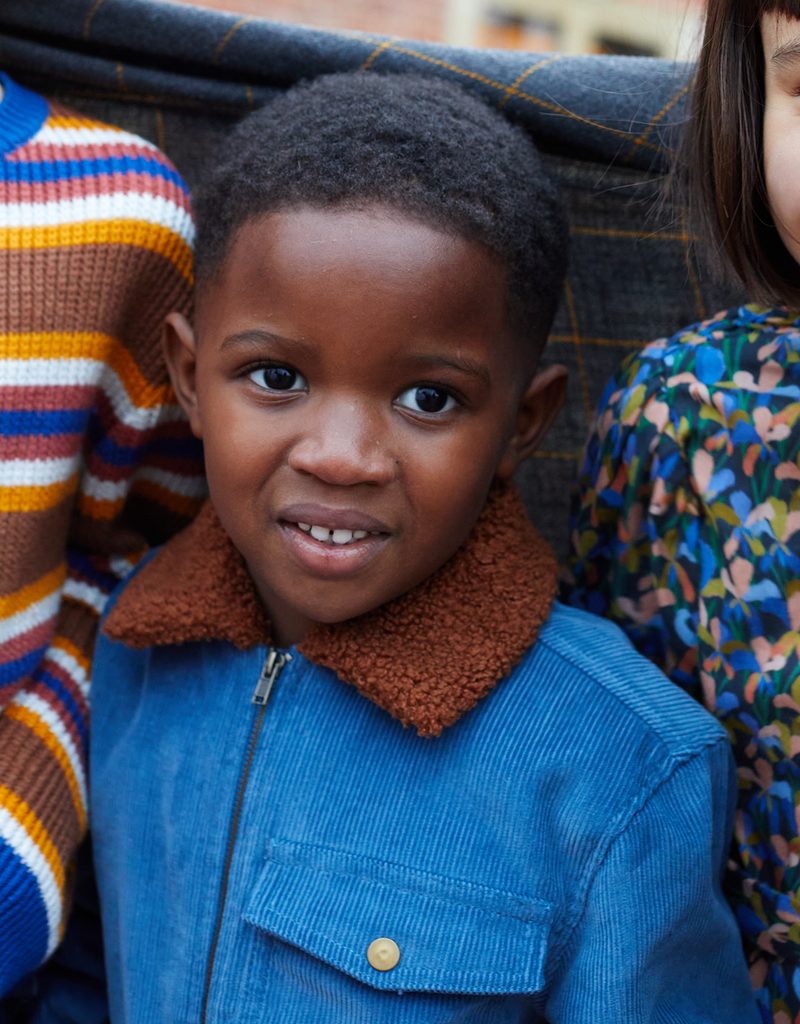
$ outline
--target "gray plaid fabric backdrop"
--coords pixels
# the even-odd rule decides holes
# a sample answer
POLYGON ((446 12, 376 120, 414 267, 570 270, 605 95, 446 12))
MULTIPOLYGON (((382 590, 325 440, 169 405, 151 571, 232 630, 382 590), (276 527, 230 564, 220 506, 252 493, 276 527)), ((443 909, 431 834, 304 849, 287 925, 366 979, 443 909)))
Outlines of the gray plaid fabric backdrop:
POLYGON ((0 66, 23 83, 81 111, 144 136, 164 148, 191 187, 237 118, 298 80, 326 73, 364 68, 377 73, 411 70, 452 79, 482 96, 531 131, 568 201, 572 228, 571 265, 545 360, 565 363, 570 371, 569 399, 538 455, 519 472, 519 483, 531 517, 563 560, 567 553, 569 492, 576 461, 607 379, 630 350, 742 300, 741 292, 712 278, 702 264, 678 209, 660 199, 671 144, 682 121, 691 68, 646 58, 580 57, 469 49, 347 32, 316 30, 146 0, 3 0, 0 16, 0 66))

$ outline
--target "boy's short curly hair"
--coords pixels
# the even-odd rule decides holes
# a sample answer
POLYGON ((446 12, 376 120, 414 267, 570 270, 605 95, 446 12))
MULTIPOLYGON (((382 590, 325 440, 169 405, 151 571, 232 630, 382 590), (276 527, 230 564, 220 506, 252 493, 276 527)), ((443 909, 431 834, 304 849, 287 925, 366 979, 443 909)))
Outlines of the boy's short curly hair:
POLYGON ((196 273, 201 284, 216 276, 237 230, 252 217, 301 206, 380 204, 484 246, 507 268, 509 321, 522 336, 541 346, 552 323, 566 267, 568 230, 563 206, 531 140, 505 117, 452 83, 410 74, 383 75, 359 72, 326 76, 296 86, 270 104, 247 116, 225 141, 224 154, 197 193, 195 204, 198 226, 196 273))

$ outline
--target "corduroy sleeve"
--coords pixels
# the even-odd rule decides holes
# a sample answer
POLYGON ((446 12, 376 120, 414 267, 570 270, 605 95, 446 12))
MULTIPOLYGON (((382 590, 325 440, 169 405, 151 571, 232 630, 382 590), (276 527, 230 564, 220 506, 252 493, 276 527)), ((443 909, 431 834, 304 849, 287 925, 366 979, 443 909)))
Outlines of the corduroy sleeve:
POLYGON ((721 737, 715 744, 677 766, 618 834, 592 881, 583 914, 569 938, 558 975, 551 984, 546 1017, 553 1024, 722 1024, 757 1024, 760 1019, 746 967, 737 925, 720 887, 732 828, 736 778, 727 738, 721 737))

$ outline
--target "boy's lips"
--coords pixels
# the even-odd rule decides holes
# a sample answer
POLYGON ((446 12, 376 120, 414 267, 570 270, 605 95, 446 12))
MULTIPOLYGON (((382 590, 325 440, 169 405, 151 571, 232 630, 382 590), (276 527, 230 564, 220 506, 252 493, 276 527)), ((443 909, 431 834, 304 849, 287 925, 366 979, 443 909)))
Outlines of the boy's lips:
POLYGON ((392 533, 383 522, 356 509, 333 508, 309 503, 298 503, 281 510, 278 521, 291 552, 303 567, 314 574, 333 577, 350 575, 363 569, 381 551, 392 533))

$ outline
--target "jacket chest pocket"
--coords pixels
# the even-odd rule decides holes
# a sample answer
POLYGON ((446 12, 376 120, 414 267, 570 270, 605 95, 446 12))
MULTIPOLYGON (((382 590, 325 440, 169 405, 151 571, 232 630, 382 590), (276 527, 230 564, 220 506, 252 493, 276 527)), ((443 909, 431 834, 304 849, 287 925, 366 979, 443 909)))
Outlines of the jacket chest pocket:
POLYGON ((245 921, 376 989, 412 992, 479 994, 530 994, 541 990, 552 905, 547 902, 333 850, 273 840, 261 877, 244 913, 245 921))

